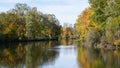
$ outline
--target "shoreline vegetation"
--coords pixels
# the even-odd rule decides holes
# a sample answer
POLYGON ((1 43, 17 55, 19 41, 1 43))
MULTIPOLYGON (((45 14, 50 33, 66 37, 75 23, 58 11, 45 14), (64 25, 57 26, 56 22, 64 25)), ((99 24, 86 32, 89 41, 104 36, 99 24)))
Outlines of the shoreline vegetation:
POLYGON ((120 7, 119 8, 120 4, 120 1, 118 0, 111 1, 111 0, 107 1, 109 0, 89 0, 89 2, 90 6, 83 11, 78 17, 77 22, 76 21, 75 26, 77 30, 78 37, 80 38, 79 41, 84 45, 88 47, 90 46, 91 47, 106 48, 111 49, 115 49, 120 48, 120 11, 119 13, 120 7))
POLYGON ((15 42, 25 42, 46 41, 57 40, 64 39, 66 40, 76 38, 75 33, 75 28, 72 27, 71 24, 65 23, 64 26, 61 26, 59 21, 54 14, 45 14, 37 10, 37 7, 31 7, 26 4, 22 3, 17 3, 14 8, 11 9, 6 12, 1 12, 0 15, 0 43, 15 42))
POLYGON ((17 3, 15 6, 15 8, 11 9, 6 12, 0 13, 0 42, 20 42, 39 41, 45 41, 54 40, 67 39, 65 40, 72 39, 77 39, 80 43, 81 44, 88 47, 102 48, 115 49, 120 48, 120 16, 118 11, 120 10, 120 1, 114 1, 114 3, 110 2, 112 1, 100 0, 102 1, 94 0, 89 0, 89 2, 90 6, 83 11, 78 17, 73 27, 71 24, 66 23, 65 22, 63 26, 61 26, 59 21, 54 14, 43 14, 42 12, 38 11, 36 7, 30 7, 26 5, 28 4, 23 4, 17 3))
POLYGON ((19 40, 20 39, 13 40, 0 40, 0 43, 16 43, 29 42, 33 42, 46 41, 58 41, 58 39, 56 38, 52 39, 29 39, 19 40))
POLYGON ((37 7, 31 7, 26 4, 22 3, 17 3, 14 8, 11 9, 6 12, 1 12, 0 15, 0 42, 20 42, 37 41, 41 41, 52 40, 56 40, 60 37, 61 33, 61 26, 58 20, 54 14, 45 14, 37 10, 37 7))

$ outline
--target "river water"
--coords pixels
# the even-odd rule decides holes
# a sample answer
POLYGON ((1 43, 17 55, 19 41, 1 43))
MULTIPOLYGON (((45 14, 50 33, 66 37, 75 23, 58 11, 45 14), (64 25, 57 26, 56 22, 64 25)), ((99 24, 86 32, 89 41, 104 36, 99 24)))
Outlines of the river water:
POLYGON ((86 47, 79 44, 75 41, 52 41, 48 42, 37 42, 23 43, 5 44, 1 44, 0 47, 0 68, 120 68, 120 50, 102 49, 104 48, 100 49, 90 47, 86 47))

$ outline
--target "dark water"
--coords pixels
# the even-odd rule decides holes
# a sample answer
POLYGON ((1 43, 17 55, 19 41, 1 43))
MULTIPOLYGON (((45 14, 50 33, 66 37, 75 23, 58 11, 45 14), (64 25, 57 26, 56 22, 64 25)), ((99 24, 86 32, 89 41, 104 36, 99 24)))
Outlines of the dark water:
POLYGON ((85 47, 79 44, 78 44, 74 41, 63 41, 59 42, 56 41, 52 42, 35 42, 27 43, 9 44, 1 44, 0 47, 0 68, 120 68, 120 50, 101 49, 97 49, 89 47, 85 47))

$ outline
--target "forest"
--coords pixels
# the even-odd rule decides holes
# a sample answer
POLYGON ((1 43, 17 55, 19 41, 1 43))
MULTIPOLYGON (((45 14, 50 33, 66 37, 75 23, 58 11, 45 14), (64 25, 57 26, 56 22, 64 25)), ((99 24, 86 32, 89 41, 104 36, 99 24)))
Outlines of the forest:
POLYGON ((84 45, 91 46, 100 46, 107 47, 112 46, 116 45, 114 46, 119 46, 120 44, 120 0, 89 0, 89 4, 90 6, 83 11, 78 17, 77 22, 76 21, 75 26, 77 30, 77 37, 79 37, 79 41, 83 43, 84 45))
POLYGON ((66 24, 63 26, 61 26, 59 21, 54 14, 45 14, 39 11, 38 11, 36 7, 31 7, 26 4, 17 3, 14 8, 11 9, 6 12, 4 12, 0 13, 0 41, 5 41, 24 40, 31 40, 50 39, 57 39, 61 37, 61 38, 70 39, 76 39, 81 42, 85 45, 90 46, 109 46, 116 45, 116 46, 120 45, 120 6, 120 1, 118 0, 109 0, 111 1, 103 0, 99 0, 101 1, 95 0, 89 0, 89 7, 84 10, 78 17, 75 24, 74 23, 74 27, 68 26, 70 24, 66 24))
MULTIPOLYGON (((38 10, 41 10, 36 8, 38 7, 31 7, 24 3, 16 3, 15 7, 7 10, 9 11, 1 12, 0 13, 0 68, 120 68, 120 0, 52 0, 40 0, 35 2, 33 3, 35 4, 39 4, 41 7, 40 3, 44 2, 45 3, 41 6, 51 6, 53 7, 49 9, 55 9, 54 12, 52 13, 58 12, 61 16, 65 16, 70 22, 66 22, 62 25, 61 26, 62 21, 60 20, 59 15, 49 14, 44 13, 38 10), (87 3, 90 5, 81 12, 77 12, 80 14, 76 17, 75 25, 70 18, 68 12, 71 8, 73 12, 78 10, 74 7, 77 6, 78 9, 82 10, 80 5, 77 4, 81 4, 85 6, 87 3), (60 11, 63 6, 68 8, 67 10, 62 8, 62 13, 61 11, 59 13, 56 9, 56 5, 57 7, 60 11), (70 3, 75 3, 73 5, 70 3), (54 3, 55 5, 52 4, 54 3), (72 7, 73 6, 74 10, 72 7), (63 15, 62 14, 64 11, 63 15), (68 24, 71 23, 73 24, 68 24)), ((48 9, 48 8, 43 7, 46 8, 44 9, 50 12, 48 9)), ((29 3, 34 2, 30 0, 29 3)), ((73 15, 74 15, 74 13, 69 12, 73 15)), ((61 18, 64 20, 66 19, 61 18)))
POLYGON ((17 3, 14 8, 9 10, 6 12, 4 12, 0 13, 0 41, 5 42, 3 41, 8 41, 23 40, 32 40, 47 39, 56 39, 60 36, 61 26, 59 23, 58 19, 56 18, 54 14, 43 14, 42 12, 38 11, 36 7, 30 7, 26 4, 17 3))

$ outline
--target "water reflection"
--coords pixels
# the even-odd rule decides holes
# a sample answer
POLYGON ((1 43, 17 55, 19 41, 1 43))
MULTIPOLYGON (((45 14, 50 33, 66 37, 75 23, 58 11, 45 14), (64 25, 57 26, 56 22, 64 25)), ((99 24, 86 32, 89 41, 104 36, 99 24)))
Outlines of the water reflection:
POLYGON ((21 44, 22 43, 17 44, 1 45, 0 52, 0 68, 2 67, 13 68, 25 68, 23 67, 30 68, 37 68, 44 64, 50 63, 54 62, 55 58, 58 56, 58 52, 56 51, 49 50, 49 48, 56 46, 57 43, 55 42, 35 42, 37 43, 33 43, 21 44))
POLYGON ((59 52, 59 55, 57 59, 56 59, 54 64, 43 65, 42 68, 79 68, 77 62, 77 47, 76 49, 77 45, 73 43, 75 42, 71 40, 67 41, 69 40, 63 40, 61 41, 62 43, 58 46, 56 46, 51 49, 54 50, 55 50, 59 52))
POLYGON ((120 68, 120 50, 113 50, 101 49, 87 48, 89 47, 78 46, 78 55, 77 59, 78 57, 79 66, 83 68, 120 68))
POLYGON ((78 46, 75 41, 69 40, 70 41, 62 40, 61 43, 57 42, 58 41, 50 42, 38 42, 24 43, 8 44, 0 45, 0 68, 120 68, 120 50, 101 49, 97 49, 89 47, 82 46, 78 44, 78 46))
POLYGON ((70 45, 74 45, 72 44, 76 45, 77 43, 77 41, 76 40, 72 40, 68 39, 69 40, 62 40, 60 41, 60 45, 69 46, 70 45))

